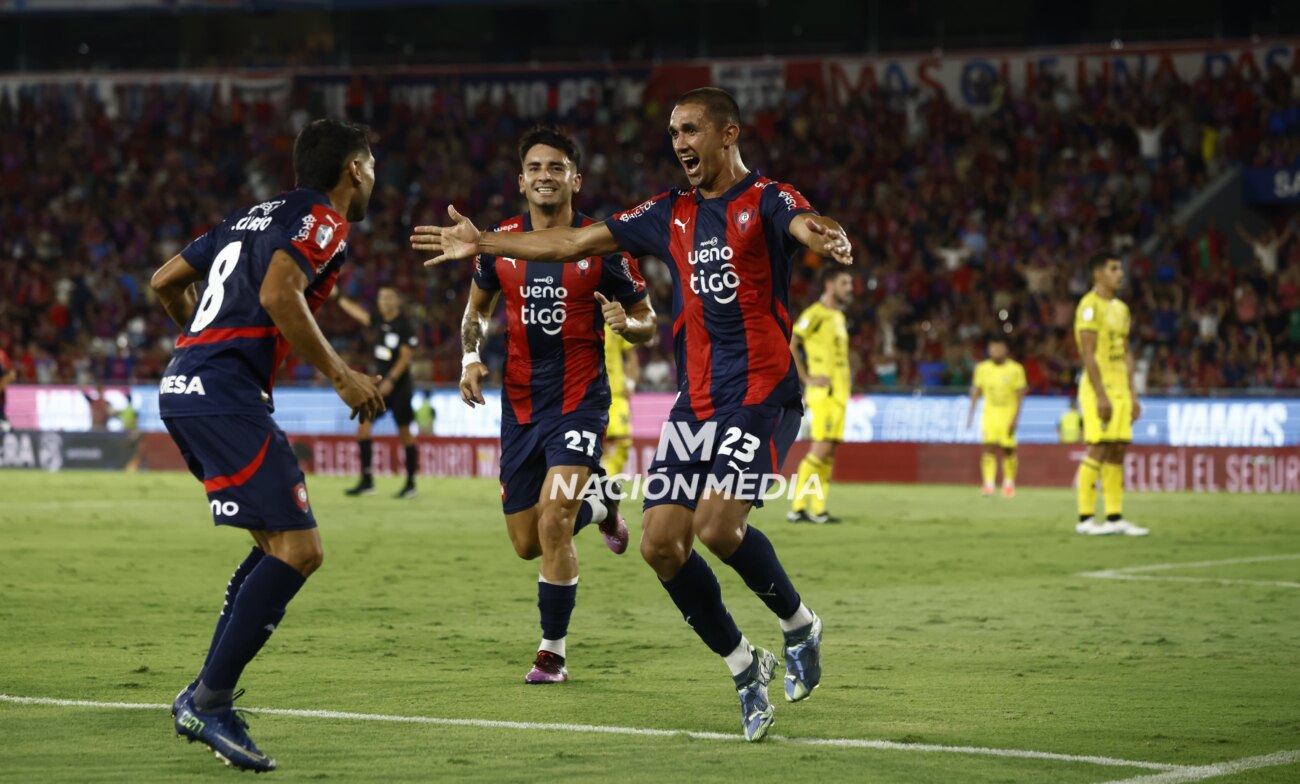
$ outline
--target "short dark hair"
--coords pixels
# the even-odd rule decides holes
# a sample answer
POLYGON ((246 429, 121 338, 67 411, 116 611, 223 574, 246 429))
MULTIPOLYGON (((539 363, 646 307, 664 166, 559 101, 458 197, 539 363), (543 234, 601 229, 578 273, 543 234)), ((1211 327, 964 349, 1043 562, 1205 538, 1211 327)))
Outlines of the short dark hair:
POLYGON ((529 130, 520 140, 518 149, 520 161, 522 165, 529 150, 533 147, 540 144, 561 150, 573 162, 575 170, 579 170, 582 156, 581 150, 577 143, 562 130, 556 127, 538 125, 529 130))
POLYGON ((1090 257, 1088 264, 1089 274, 1094 274, 1099 269, 1104 267, 1108 262, 1117 258, 1114 254, 1106 253, 1099 253, 1090 257))
POLYGON ((847 267, 837 264, 826 264, 820 269, 819 277, 823 290, 827 284, 833 281, 841 275, 852 275, 852 273, 847 267))
POLYGON ((306 125, 295 139, 293 154, 295 175, 298 187, 327 191, 336 186, 350 157, 357 152, 369 152, 370 129, 365 125, 332 119, 318 119, 306 125))
POLYGON ((708 118, 719 128, 729 124, 738 124, 740 113, 739 105, 733 96, 720 88, 710 86, 692 89, 680 96, 676 103, 678 106, 692 103, 704 106, 708 118))
POLYGON ((1002 333, 994 332, 989 334, 986 344, 1001 343, 1009 346, 1009 339, 1002 333))

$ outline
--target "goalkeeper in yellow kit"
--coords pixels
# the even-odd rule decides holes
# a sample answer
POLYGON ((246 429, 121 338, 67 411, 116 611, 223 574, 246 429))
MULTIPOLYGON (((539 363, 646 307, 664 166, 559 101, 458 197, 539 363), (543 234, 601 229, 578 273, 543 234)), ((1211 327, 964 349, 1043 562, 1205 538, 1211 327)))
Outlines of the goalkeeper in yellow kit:
POLYGON ((611 476, 623 473, 632 442, 630 400, 640 376, 640 365, 634 346, 606 325, 604 346, 605 361, 611 396, 611 401, 604 448, 605 470, 611 476))
POLYGON ((806 389, 805 395, 812 417, 811 439, 813 443, 799 466, 792 508, 786 517, 790 522, 837 523, 841 521, 827 510, 827 497, 836 447, 842 442, 851 384, 847 329, 843 307, 852 301, 853 283, 851 274, 842 267, 826 267, 821 276, 823 289, 821 297, 800 315, 792 330, 791 349, 798 374, 806 389))
POLYGON ((1116 296, 1123 283, 1124 271, 1120 260, 1107 254, 1098 254, 1088 262, 1094 288, 1082 298, 1076 311, 1074 334, 1084 369, 1078 392, 1087 452, 1078 473, 1079 521, 1075 529, 1079 534, 1146 536, 1150 531, 1123 519, 1123 468, 1125 452, 1132 439, 1132 424, 1140 415, 1141 407, 1133 382, 1133 360, 1127 346, 1130 329, 1130 314, 1127 306, 1116 296), (1106 518, 1104 522, 1096 522, 1096 486, 1100 475, 1106 518))
POLYGON ((981 458, 982 492, 983 496, 994 496, 998 464, 998 457, 1001 452, 1003 476, 1002 495, 1007 498, 1013 497, 1018 463, 1015 432, 1023 402, 1028 389, 1025 371, 1020 363, 1009 357, 1006 339, 999 335, 995 335, 988 340, 987 357, 975 367, 970 395, 970 406, 966 427, 971 428, 978 401, 983 397, 984 405, 981 419, 983 452, 981 458))

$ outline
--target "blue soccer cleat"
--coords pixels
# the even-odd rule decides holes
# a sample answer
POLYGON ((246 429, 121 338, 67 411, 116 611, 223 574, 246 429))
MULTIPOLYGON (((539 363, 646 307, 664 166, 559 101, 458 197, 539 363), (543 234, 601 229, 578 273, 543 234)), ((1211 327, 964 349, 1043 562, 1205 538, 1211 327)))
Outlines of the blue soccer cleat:
POLYGON ((742 714, 742 725, 747 741, 756 742, 763 739, 774 722, 774 710, 768 698, 767 686, 773 676, 778 662, 772 653, 755 647, 754 652, 754 661, 749 673, 750 679, 738 688, 742 714))
POLYGON ((784 655, 786 668, 785 683, 785 692, 788 701, 795 702, 806 699, 819 684, 821 676, 821 656, 822 624, 819 617, 814 614, 812 623, 805 627, 786 633, 784 655))
POLYGON ((180 700, 175 721, 175 728, 178 735, 187 739, 191 742, 198 741, 209 747, 218 759, 228 766, 256 772, 268 772, 276 769, 276 762, 259 750, 247 733, 248 725, 241 715, 230 707, 208 713, 199 711, 194 704, 193 697, 191 693, 180 700))
POLYGON ((195 680, 181 690, 175 697, 171 707, 171 716, 176 717, 184 701, 191 697, 199 681, 195 680))

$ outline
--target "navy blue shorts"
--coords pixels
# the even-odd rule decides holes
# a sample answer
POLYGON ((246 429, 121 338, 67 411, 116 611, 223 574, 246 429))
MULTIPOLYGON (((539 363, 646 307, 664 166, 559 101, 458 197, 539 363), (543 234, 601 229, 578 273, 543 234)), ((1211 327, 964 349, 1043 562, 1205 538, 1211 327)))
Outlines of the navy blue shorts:
POLYGON ((524 426, 502 420, 500 474, 503 510, 507 515, 530 509, 538 503, 548 469, 558 466, 584 466, 598 471, 602 454, 602 443, 608 420, 608 410, 605 406, 599 412, 577 411, 555 417, 549 417, 524 426))
POLYGON ((317 524, 309 504, 304 475, 287 437, 270 416, 224 415, 165 418, 164 423, 194 476, 204 484, 215 524, 258 530, 278 531, 315 528, 317 524))
POLYGON ((694 510, 706 488, 712 484, 728 498, 752 501, 755 507, 762 507, 765 489, 775 493, 782 485, 766 478, 778 472, 799 431, 803 413, 801 403, 790 406, 761 405, 747 406, 720 413, 702 423, 670 419, 664 425, 655 457, 641 486, 645 509, 664 504, 682 505, 694 510))

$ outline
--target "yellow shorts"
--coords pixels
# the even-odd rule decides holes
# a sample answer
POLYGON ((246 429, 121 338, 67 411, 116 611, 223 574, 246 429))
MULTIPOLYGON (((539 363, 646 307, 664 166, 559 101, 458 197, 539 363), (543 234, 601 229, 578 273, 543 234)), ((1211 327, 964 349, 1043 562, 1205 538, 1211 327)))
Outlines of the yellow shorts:
POLYGON ((1131 443, 1132 439, 1132 399, 1127 395, 1109 395, 1112 406, 1112 416, 1108 422, 1103 423, 1098 415, 1096 396, 1089 386, 1081 385, 1078 398, 1083 421, 1083 441, 1088 444, 1107 442, 1131 443))
POLYGON ((610 439, 619 439, 631 437, 630 402, 627 397, 616 396, 611 399, 609 414, 609 420, 605 438, 610 439))
POLYGON ((809 405, 812 421, 810 436, 812 441, 835 442, 842 442, 844 434, 847 402, 828 396, 815 400, 810 400, 809 405))
POLYGON ((981 418, 982 434, 982 444, 996 446, 1008 449, 1014 449, 1017 445, 1015 434, 1011 429, 1012 411, 1003 411, 996 409, 985 408, 981 418))

